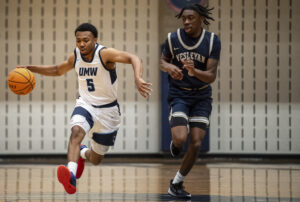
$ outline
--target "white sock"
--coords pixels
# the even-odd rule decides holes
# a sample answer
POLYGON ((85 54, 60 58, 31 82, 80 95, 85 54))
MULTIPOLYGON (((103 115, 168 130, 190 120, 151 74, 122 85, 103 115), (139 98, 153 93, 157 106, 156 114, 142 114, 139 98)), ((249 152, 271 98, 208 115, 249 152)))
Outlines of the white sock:
POLYGON ((77 166, 78 166, 76 162, 68 162, 68 165, 67 166, 71 173, 72 172, 75 176, 77 171, 77 166))
POLYGON ((84 159, 86 159, 86 157, 85 152, 90 149, 87 148, 83 148, 80 152, 80 156, 84 159))
POLYGON ((179 171, 176 173, 176 175, 173 180, 172 184, 176 184, 180 182, 184 181, 185 176, 181 175, 179 171))

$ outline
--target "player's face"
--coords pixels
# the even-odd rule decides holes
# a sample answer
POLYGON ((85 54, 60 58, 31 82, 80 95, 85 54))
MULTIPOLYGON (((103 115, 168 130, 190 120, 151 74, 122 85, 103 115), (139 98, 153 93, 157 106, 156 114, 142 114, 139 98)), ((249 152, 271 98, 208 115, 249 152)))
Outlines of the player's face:
POLYGON ((203 19, 196 11, 192 10, 184 10, 184 11, 181 17, 183 22, 184 29, 187 35, 194 37, 198 37, 200 35, 201 31, 201 26, 203 19))
POLYGON ((81 54, 85 56, 92 54, 95 48, 96 39, 90 31, 77 31, 76 34, 76 45, 79 49, 81 54))

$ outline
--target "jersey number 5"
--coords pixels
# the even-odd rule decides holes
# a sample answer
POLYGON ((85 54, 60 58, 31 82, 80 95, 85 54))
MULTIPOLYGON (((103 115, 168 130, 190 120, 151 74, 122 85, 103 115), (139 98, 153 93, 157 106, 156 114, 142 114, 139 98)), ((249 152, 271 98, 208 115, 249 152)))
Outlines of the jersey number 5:
POLYGON ((91 92, 95 91, 95 87, 93 81, 93 79, 86 79, 88 90, 90 92, 91 92))

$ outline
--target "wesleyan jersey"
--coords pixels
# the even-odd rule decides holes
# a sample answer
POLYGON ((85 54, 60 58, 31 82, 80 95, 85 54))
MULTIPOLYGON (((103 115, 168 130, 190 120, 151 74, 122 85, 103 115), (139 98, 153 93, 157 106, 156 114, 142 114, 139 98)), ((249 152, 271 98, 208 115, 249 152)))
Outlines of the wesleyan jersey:
POLYGON ((81 56, 80 51, 77 47, 74 51, 75 57, 75 62, 74 66, 78 76, 79 90, 79 94, 84 101, 92 105, 98 106, 107 104, 111 103, 117 99, 117 81, 116 70, 111 70, 107 69, 103 63, 100 55, 100 51, 105 47, 101 45, 96 44, 94 53, 92 61, 90 62, 85 61, 81 56))
MULTIPOLYGON (((206 69, 208 57, 209 58, 219 59, 220 55, 220 50, 221 46, 220 41, 216 35, 203 29, 201 34, 198 38, 193 38, 188 36, 183 29, 178 29, 177 32, 169 33, 164 48, 163 53, 166 57, 171 59, 171 63, 178 67, 182 69, 183 64, 182 64, 181 60, 185 60, 189 59, 193 60, 196 68, 205 71, 206 69)), ((189 75, 187 70, 183 69, 183 73, 184 75, 182 80, 174 80, 169 75, 169 83, 170 87, 183 88, 190 88, 195 89, 204 87, 208 85, 208 84, 204 82, 193 76, 189 75)))

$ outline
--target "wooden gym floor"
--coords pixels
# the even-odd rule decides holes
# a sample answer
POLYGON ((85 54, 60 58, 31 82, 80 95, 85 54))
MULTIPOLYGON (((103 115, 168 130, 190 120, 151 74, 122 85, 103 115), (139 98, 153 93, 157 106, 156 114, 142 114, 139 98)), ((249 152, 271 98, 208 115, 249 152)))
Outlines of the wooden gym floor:
MULTIPOLYGON (((167 195, 168 188, 170 179, 174 176, 178 168, 178 161, 157 161, 153 163, 146 163, 119 163, 107 161, 97 167, 88 163, 82 176, 77 182, 77 193, 73 195, 66 194, 61 184, 57 182, 56 173, 57 164, 14 164, 0 163, 0 201, 7 202, 44 201, 42 202, 59 201, 71 201, 130 202, 142 202, 147 201, 151 202, 166 201, 186 201, 184 200, 177 200, 167 195)), ((216 162, 212 161, 210 162, 198 162, 186 179, 184 185, 192 195, 191 201, 241 201, 245 202, 252 201, 286 201, 293 202, 300 201, 300 164, 278 163, 244 163, 216 162)))

